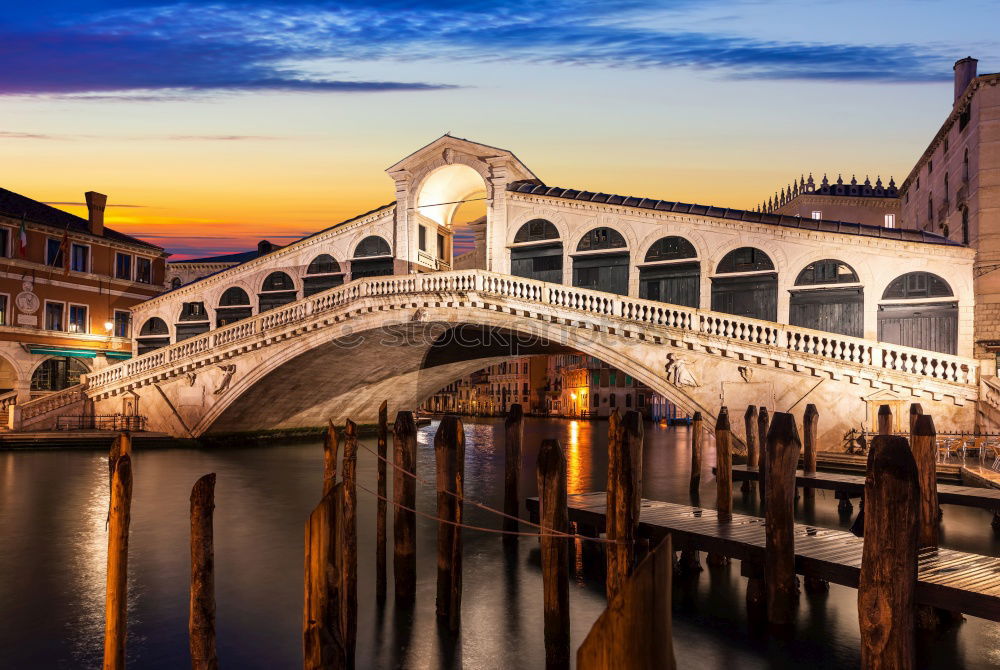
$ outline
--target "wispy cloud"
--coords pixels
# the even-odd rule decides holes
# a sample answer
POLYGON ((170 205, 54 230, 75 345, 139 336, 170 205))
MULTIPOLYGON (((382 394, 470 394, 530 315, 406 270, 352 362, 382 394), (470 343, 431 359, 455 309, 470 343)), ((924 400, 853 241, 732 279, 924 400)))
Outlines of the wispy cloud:
POLYGON ((698 68, 731 78, 832 80, 864 82, 920 82, 941 80, 947 73, 942 56, 924 45, 785 42, 711 32, 660 28, 672 22, 643 20, 654 11, 682 11, 690 2, 672 2, 657 8, 630 0, 598 2, 567 0, 516 7, 486 3, 443 0, 327 3, 266 0, 234 3, 152 5, 135 0, 115 0, 113 9, 103 12, 63 10, 57 22, 31 21, 28 27, 13 22, 0 31, 0 95, 67 95, 79 99, 160 99, 218 91, 306 91, 353 93, 391 91, 428 91, 452 87, 450 83, 359 79, 349 77, 350 63, 364 61, 494 61, 639 68, 698 68), (317 74, 317 62, 337 62, 345 66, 335 74, 317 74))
POLYGON ((210 135, 176 135, 166 136, 164 139, 176 141, 221 141, 225 142, 236 141, 267 141, 281 139, 275 136, 251 135, 210 135))
MULTIPOLYGON (((86 206, 87 203, 83 202, 50 201, 46 201, 42 203, 44 204, 52 206, 86 206)), ((105 207, 112 208, 146 208, 149 207, 145 205, 129 204, 124 204, 108 203, 105 207)))
POLYGON ((57 140, 70 139, 69 136, 55 134, 28 132, 6 131, 0 131, 0 139, 17 139, 40 140, 57 140))

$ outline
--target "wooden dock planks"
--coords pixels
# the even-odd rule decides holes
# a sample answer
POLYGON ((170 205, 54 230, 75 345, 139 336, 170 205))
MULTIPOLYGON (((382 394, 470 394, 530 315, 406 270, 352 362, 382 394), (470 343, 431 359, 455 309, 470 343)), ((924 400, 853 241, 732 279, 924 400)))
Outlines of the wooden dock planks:
MULTIPOLYGON (((981 508, 992 511, 1000 510, 1000 489, 994 489, 956 485, 938 484, 939 503, 981 508)), ((806 475, 799 471, 796 476, 796 487, 809 486, 816 489, 831 490, 846 494, 851 497, 860 497, 864 489, 865 476, 822 472, 812 475, 806 475)), ((759 476, 757 469, 742 465, 732 467, 732 476, 734 481, 750 480, 755 482, 759 476)))
MULTIPOLYGON (((763 563, 765 547, 764 518, 734 514, 730 523, 719 523, 715 510, 643 499, 640 512, 639 536, 659 541, 668 534, 672 536, 674 550, 686 549, 715 552, 736 559, 763 563)), ((929 548, 919 551, 916 602, 1000 622, 1000 558, 970 554, 942 548, 929 548)), ((817 577, 841 585, 857 588, 860 571, 863 540, 846 531, 794 524, 796 573, 817 577)), ((568 495, 569 520, 603 531, 606 496, 604 492, 568 495)), ((528 498, 526 504, 529 512, 536 516, 538 508, 537 498, 528 498)))

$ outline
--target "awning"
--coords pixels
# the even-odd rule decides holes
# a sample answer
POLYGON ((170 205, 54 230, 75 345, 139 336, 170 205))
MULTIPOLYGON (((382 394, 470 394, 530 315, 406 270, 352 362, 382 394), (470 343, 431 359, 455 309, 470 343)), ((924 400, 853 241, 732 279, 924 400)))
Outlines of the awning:
POLYGON ((27 345, 30 353, 39 355, 52 356, 60 356, 86 358, 93 359, 99 354, 103 354, 110 359, 122 360, 131 358, 131 352, 98 350, 94 349, 82 349, 63 347, 59 347, 36 345, 27 345))

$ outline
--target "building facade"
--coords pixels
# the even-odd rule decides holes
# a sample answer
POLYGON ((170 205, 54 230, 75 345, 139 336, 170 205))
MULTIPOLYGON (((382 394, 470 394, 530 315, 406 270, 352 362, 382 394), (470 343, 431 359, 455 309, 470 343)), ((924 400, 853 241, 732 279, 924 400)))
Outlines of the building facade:
POLYGON ((803 176, 785 187, 759 206, 758 211, 799 217, 808 219, 853 222, 875 227, 895 228, 899 224, 901 203, 894 179, 890 177, 888 184, 884 186, 879 175, 873 185, 867 175, 863 183, 859 183, 854 175, 847 184, 839 174, 835 183, 830 183, 825 173, 818 186, 810 172, 808 179, 803 176))
POLYGON ((164 287, 168 290, 173 290, 218 272, 232 268, 281 248, 266 240, 261 240, 258 244, 256 250, 200 258, 172 261, 166 262, 166 269, 164 287))
MULTIPOLYGON (((977 75, 977 59, 963 58, 954 64, 954 93, 952 109, 901 186, 902 204, 901 221, 908 227, 936 233, 975 250, 974 280, 975 308, 975 355, 981 359, 995 358, 1000 351, 1000 85, 1000 74, 977 75)), ((929 301, 929 308, 936 309, 936 301, 929 301)))
POLYGON ((104 227, 105 195, 87 192, 88 220, 4 189, 0 189, 0 400, 0 404, 18 403, 78 383, 80 376, 132 355, 130 308, 162 293, 166 254, 163 249, 104 227))
POLYGON ((430 397, 420 408, 432 412, 443 412, 473 415, 504 415, 514 403, 521 404, 524 413, 536 414, 545 413, 546 356, 532 356, 513 359, 490 366, 449 384, 430 397))

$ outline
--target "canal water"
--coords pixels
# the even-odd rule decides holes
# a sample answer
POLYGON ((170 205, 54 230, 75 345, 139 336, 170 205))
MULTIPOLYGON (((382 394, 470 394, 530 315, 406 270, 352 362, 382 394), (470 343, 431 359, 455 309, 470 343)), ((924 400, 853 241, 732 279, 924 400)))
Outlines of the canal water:
MULTIPOLYGON (((139 450, 134 457, 134 492, 129 562, 129 666, 147 669, 190 667, 187 648, 189 493, 197 477, 217 472, 215 529, 218 650, 223 668, 301 668, 303 525, 321 492, 322 448, 318 442, 248 448, 139 450)), ((102 451, 58 451, 0 452, 0 668, 98 668, 102 652, 106 549, 107 461, 102 451)), ((436 525, 418 516, 418 594, 414 610, 393 607, 390 556, 390 594, 384 607, 377 606, 374 593, 375 499, 359 489, 359 613, 357 668, 543 668, 541 577, 537 541, 523 538, 516 553, 504 553, 498 535, 468 531, 464 534, 464 585, 461 634, 456 640, 438 632, 434 615, 436 525)), ((765 636, 745 612, 745 584, 737 564, 705 570, 696 580, 674 583, 674 646, 681 669, 852 668, 859 666, 856 591, 836 586, 823 596, 803 595, 795 629, 782 636, 765 636)), ((604 490, 607 464, 606 423, 527 418, 522 492, 535 495, 535 452, 542 438, 558 438, 566 450, 570 493, 604 490)), ((956 670, 1000 667, 1000 624, 970 618, 956 628, 919 636, 920 667, 956 670)), ((688 504, 688 429, 646 425, 644 496, 688 504)), ((466 497, 497 507, 502 506, 503 458, 502 419, 466 419, 466 497)), ((943 539, 946 546, 995 556, 1000 549, 986 512, 945 505, 943 539)), ((604 607, 603 586, 578 568, 571 587, 572 645, 575 650, 604 607)), ((831 493, 818 492, 815 510, 799 517, 825 526, 846 528, 831 493)), ((433 423, 420 429, 418 471, 433 481, 433 423)), ((362 449, 359 453, 359 483, 375 489, 376 457, 362 449)), ((712 453, 706 454, 701 501, 713 505, 712 453)), ((497 526, 500 521, 467 504, 464 511, 469 524, 497 526)), ((418 509, 433 516, 434 490, 418 486, 418 509)), ((755 504, 736 492, 736 511, 757 513, 755 504)))

